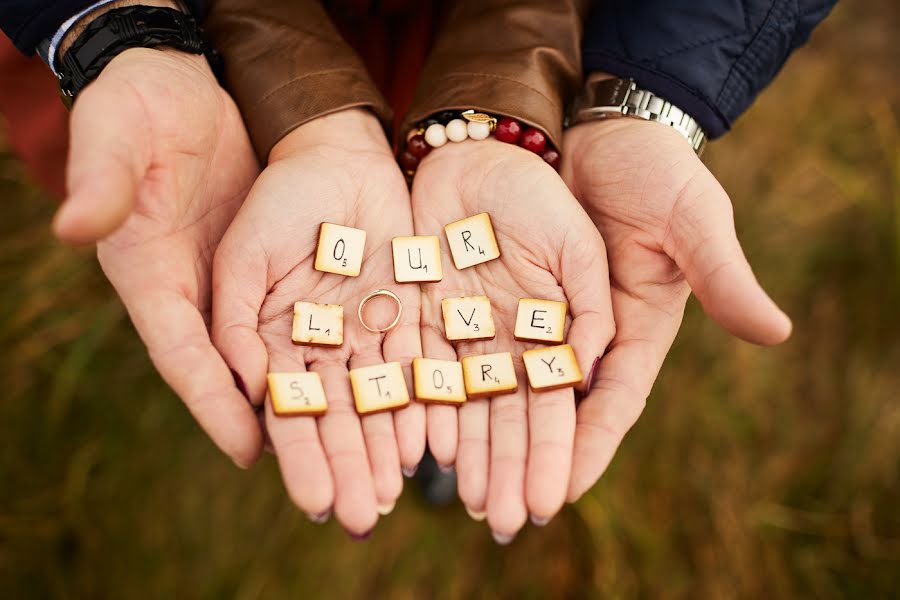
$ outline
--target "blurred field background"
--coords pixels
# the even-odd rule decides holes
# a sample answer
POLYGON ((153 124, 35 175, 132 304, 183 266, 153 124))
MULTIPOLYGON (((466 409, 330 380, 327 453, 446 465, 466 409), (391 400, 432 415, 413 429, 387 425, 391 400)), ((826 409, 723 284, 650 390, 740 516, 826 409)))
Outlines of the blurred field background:
POLYGON ((610 470, 590 494, 543 529, 528 528, 507 548, 496 547, 485 525, 470 521, 459 504, 438 511, 425 506, 410 483, 394 514, 382 519, 368 543, 352 542, 336 523, 315 526, 290 505, 272 458, 242 473, 218 453, 158 377, 91 252, 65 249, 51 239, 47 224, 55 206, 30 184, 17 161, 0 147, 0 374, 0 598, 573 598, 877 598, 900 597, 900 104, 900 6, 890 0, 844 1, 729 137, 711 147, 707 159, 733 197, 740 236, 761 280, 796 320, 793 340, 777 349, 760 349, 732 339, 705 318, 694 301, 643 417, 624 443, 610 470))

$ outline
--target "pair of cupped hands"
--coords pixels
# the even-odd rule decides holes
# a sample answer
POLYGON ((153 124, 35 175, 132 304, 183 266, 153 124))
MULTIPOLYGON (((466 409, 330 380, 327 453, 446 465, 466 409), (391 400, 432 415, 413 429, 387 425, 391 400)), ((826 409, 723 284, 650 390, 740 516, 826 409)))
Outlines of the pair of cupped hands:
MULTIPOLYGON (((576 126, 564 136, 562 177, 533 153, 492 139, 445 145, 423 160, 409 190, 377 119, 365 109, 344 110, 303 124, 278 142, 261 172, 237 108, 201 58, 173 51, 134 49, 119 55, 79 97, 72 112, 67 198, 53 223, 58 237, 73 243, 96 243, 101 266, 123 300, 155 366, 215 442, 238 466, 249 467, 268 445, 276 455, 290 498, 315 521, 331 514, 354 536, 366 535, 393 506, 428 445, 438 464, 456 467, 459 496, 473 518, 486 518, 498 542, 509 541, 529 518, 540 526, 590 488, 604 471, 624 435, 636 421, 680 325, 687 297, 693 290, 709 315, 731 332, 754 343, 774 344, 787 338, 791 323, 758 285, 736 239, 729 197, 678 134, 661 125, 625 119, 576 126), (448 359, 500 351, 513 353, 521 386, 516 393, 454 407, 413 403, 400 411, 360 417, 354 409, 347 369, 399 360, 408 378, 413 357, 448 359), (512 333, 519 298, 566 300, 572 319, 568 335, 586 379, 577 390, 530 391, 519 357, 531 345, 516 341, 512 333), (399 326, 385 334, 370 333, 354 318, 346 319, 344 344, 337 348, 299 347, 291 343, 292 306, 298 300, 344 305, 349 316, 367 293, 384 286, 396 292, 405 306, 399 326), (276 417, 266 399, 266 372, 318 371, 330 406, 322 417, 276 417), (502 257, 460 272, 454 268, 441 232, 445 224, 483 212, 491 215, 502 257), (413 235, 441 235, 445 279, 422 285, 393 283, 391 238, 413 235), (326 221, 367 231, 363 272, 355 279, 314 270, 318 227, 326 221), (444 338, 440 306, 442 297, 488 295, 497 327, 497 339, 452 345, 444 338)), ((390 314, 392 306, 371 307, 390 314)))

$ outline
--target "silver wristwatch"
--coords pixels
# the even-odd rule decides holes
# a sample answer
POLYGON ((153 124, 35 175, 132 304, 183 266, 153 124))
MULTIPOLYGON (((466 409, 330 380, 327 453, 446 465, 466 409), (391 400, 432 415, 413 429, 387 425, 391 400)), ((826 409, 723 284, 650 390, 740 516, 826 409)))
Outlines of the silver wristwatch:
POLYGON ((587 81, 581 94, 576 98, 566 124, 572 126, 591 121, 624 116, 639 118, 671 126, 685 138, 698 155, 702 152, 706 142, 706 136, 697 121, 669 102, 647 90, 638 87, 632 79, 622 78, 609 78, 587 81))

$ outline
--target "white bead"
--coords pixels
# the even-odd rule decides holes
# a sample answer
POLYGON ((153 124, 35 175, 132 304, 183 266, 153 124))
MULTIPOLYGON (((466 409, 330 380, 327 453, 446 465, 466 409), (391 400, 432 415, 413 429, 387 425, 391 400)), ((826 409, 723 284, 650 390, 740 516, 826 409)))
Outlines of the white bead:
POLYGON ((446 124, 446 135, 449 140, 455 142, 460 142, 465 140, 468 136, 466 122, 461 119, 453 119, 446 124))
POLYGON ((467 132, 469 137, 474 140, 482 140, 487 138, 490 134, 490 124, 485 122, 469 121, 467 127, 467 132))
POLYGON ((426 143, 431 147, 436 148, 444 145, 447 141, 447 135, 445 127, 438 123, 429 126, 426 130, 424 135, 426 143))

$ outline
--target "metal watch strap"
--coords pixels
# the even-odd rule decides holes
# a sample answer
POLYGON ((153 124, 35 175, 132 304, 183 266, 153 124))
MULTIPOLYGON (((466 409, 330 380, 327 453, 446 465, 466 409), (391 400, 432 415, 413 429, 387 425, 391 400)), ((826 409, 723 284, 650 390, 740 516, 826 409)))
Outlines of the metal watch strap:
POLYGON ((72 100, 86 85, 92 81, 113 58, 127 49, 140 47, 149 48, 165 46, 194 54, 205 54, 215 73, 219 57, 206 43, 202 30, 191 15, 172 9, 137 5, 114 9, 102 15, 90 23, 59 61, 60 92, 64 100, 72 100))
POLYGON ((571 126, 590 121, 616 117, 630 116, 660 123, 672 127, 681 134, 699 155, 706 144, 706 136, 699 124, 693 118, 671 103, 647 90, 640 88, 632 79, 622 78, 609 78, 587 82, 581 95, 576 98, 567 125, 571 126))

